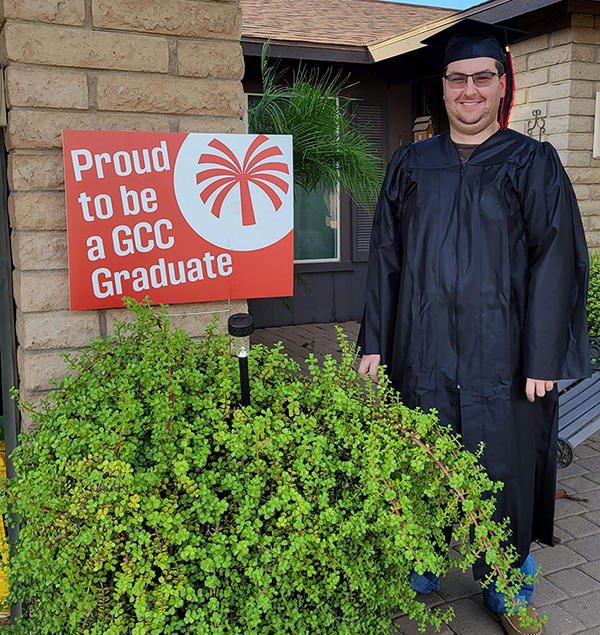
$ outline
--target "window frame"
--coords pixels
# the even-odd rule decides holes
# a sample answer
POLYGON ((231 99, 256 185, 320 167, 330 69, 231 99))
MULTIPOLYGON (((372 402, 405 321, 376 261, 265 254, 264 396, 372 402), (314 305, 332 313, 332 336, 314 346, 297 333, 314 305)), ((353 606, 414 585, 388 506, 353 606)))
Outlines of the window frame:
MULTIPOLYGON (((342 243, 341 239, 342 235, 342 221, 341 216, 342 206, 340 185, 339 182, 333 192, 335 204, 336 235, 335 247, 337 256, 334 258, 310 259, 294 259, 294 265, 315 265, 331 263, 338 263, 342 262, 341 255, 342 243)), ((244 92, 245 108, 243 118, 245 131, 248 135, 248 111, 249 97, 261 97, 263 93, 257 92, 244 92)), ((336 100, 339 103, 338 97, 336 100)))

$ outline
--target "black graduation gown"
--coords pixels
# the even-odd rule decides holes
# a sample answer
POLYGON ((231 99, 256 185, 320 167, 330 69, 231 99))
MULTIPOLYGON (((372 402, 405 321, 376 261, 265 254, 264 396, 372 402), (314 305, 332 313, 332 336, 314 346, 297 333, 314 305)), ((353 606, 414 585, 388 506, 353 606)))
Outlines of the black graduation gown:
MULTIPOLYGON (((553 380, 590 376, 590 365, 586 315, 588 255, 581 219, 573 189, 553 147, 511 130, 500 130, 477 148, 464 167, 448 132, 398 149, 389 164, 374 218, 368 274, 365 312, 358 343, 363 354, 380 354, 392 381, 407 406, 438 410, 440 423, 451 425, 471 452, 486 443, 482 462, 491 478, 505 483, 497 498, 496 520, 511 517, 512 539, 523 563, 534 539, 553 545, 558 411, 557 389, 531 404, 525 396, 525 378, 553 380)), ((487 572, 483 561, 473 569, 477 579, 487 572)))

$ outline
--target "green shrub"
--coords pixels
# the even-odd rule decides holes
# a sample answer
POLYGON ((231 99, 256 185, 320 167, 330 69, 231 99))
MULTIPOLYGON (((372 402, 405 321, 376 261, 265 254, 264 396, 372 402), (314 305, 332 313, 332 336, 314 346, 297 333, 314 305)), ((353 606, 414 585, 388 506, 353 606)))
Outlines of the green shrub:
POLYGON ((590 264, 589 283, 587 307, 588 330, 591 335, 600 335, 600 251, 590 252, 590 264))
POLYGON ((21 521, 20 539, 10 560, 11 602, 22 601, 25 608, 18 631, 33 635, 103 634, 376 635, 390 634, 391 614, 400 608, 423 624, 450 620, 452 612, 431 611, 417 601, 407 579, 411 569, 444 573, 453 566, 465 569, 484 551, 488 563, 503 576, 510 575, 511 552, 498 549, 507 529, 490 521, 497 487, 445 427, 438 426, 434 415, 406 409, 384 379, 378 392, 358 379, 353 367, 355 352, 342 335, 343 359, 340 365, 328 358, 322 368, 310 357, 310 378, 278 348, 254 347, 250 361, 252 407, 238 406, 238 371, 228 337, 213 335, 196 342, 149 309, 129 302, 136 315, 133 325, 119 324, 116 337, 97 341, 77 358, 65 356, 77 375, 60 380, 47 405, 32 415, 39 429, 25 436, 12 456, 19 477, 9 482, 3 510, 14 512, 21 521), (442 529, 454 522, 464 559, 448 557, 442 529))

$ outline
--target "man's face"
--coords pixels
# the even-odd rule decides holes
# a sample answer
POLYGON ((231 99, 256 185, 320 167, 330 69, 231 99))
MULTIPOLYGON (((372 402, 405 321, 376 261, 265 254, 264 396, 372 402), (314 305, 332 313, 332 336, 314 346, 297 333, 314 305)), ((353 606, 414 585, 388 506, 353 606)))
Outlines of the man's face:
MULTIPOLYGON (((443 78, 444 99, 451 129, 454 129, 464 135, 475 135, 497 122, 499 106, 506 89, 506 75, 493 77, 490 85, 483 87, 475 85, 473 77, 469 77, 465 86, 458 88, 451 87, 447 79, 443 78)), ((483 72, 498 73, 495 60, 491 58, 482 57, 453 62, 448 65, 445 73, 447 77, 455 73, 459 73, 468 75, 483 72)))

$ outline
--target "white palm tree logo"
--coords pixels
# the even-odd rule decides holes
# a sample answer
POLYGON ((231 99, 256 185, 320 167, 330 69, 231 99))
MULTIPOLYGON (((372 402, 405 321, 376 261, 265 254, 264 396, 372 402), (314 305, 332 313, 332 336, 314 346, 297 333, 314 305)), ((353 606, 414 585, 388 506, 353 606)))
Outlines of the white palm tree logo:
POLYGON ((256 225, 256 221, 250 186, 250 182, 266 193, 277 212, 283 204, 276 188, 287 194, 289 190, 289 182, 271 172, 278 172, 290 175, 287 164, 279 161, 268 161, 273 157, 283 156, 283 153, 277 145, 259 148, 270 140, 264 135, 258 135, 249 146, 241 163, 233 151, 222 142, 215 138, 207 145, 221 154, 202 153, 197 163, 204 168, 196 174, 196 184, 206 183, 200 193, 201 200, 206 204, 212 195, 217 194, 211 206, 211 212, 216 218, 220 218, 222 206, 229 193, 239 184, 240 192, 242 226, 256 225))

